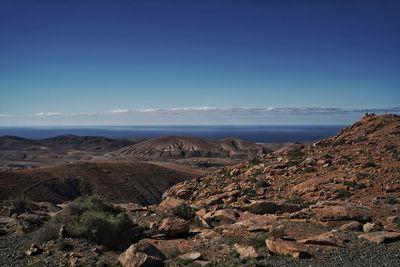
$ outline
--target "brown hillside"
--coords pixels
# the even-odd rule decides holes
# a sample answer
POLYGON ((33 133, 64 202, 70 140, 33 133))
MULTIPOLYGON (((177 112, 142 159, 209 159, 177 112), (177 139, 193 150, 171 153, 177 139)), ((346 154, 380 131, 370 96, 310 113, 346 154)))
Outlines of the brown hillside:
POLYGON ((11 172, 0 172, 0 200, 5 200, 9 198, 20 196, 24 196, 34 201, 46 201, 56 203, 71 200, 82 194, 92 192, 106 197, 114 202, 122 203, 125 202, 135 202, 144 205, 157 203, 161 198, 162 193, 168 188, 177 183, 198 176, 199 172, 187 170, 176 170, 148 163, 136 162, 103 162, 99 163, 91 162, 76 163, 37 168, 11 172))
POLYGON ((116 154, 136 158, 161 159, 177 159, 197 157, 218 158, 245 158, 249 159, 269 151, 261 146, 237 139, 228 139, 217 141, 204 139, 193 137, 166 136, 144 141, 122 149, 114 153, 116 154))

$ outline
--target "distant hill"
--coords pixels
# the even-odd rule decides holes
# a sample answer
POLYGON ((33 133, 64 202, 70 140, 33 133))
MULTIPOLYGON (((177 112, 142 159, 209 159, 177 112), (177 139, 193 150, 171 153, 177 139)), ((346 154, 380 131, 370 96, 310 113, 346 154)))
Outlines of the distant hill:
POLYGON ((220 158, 241 158, 245 159, 254 157, 271 151, 261 146, 238 139, 226 139, 216 141, 193 137, 168 136, 156 138, 147 140, 116 151, 113 153, 123 156, 137 158, 160 159, 176 159, 197 157, 220 158))

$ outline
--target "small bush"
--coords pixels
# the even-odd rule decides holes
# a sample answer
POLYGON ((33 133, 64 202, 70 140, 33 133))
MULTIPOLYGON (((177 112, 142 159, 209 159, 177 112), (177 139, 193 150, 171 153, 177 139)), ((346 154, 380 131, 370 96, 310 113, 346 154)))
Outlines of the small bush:
POLYGON ((332 144, 335 148, 335 146, 339 146, 345 144, 346 140, 344 138, 340 138, 342 139, 339 139, 332 143, 334 144, 332 144))
POLYGON ((270 182, 269 184, 268 180, 264 179, 260 179, 262 180, 257 180, 255 183, 255 189, 263 188, 268 187, 270 186, 270 182))
POLYGON ((340 189, 339 190, 335 190, 337 191, 335 192, 337 197, 340 198, 346 198, 351 196, 351 193, 349 191, 340 189))
POLYGON ((163 263, 165 263, 165 267, 201 267, 201 265, 193 262, 189 260, 184 260, 178 257, 174 258, 170 258, 168 259, 163 263))
POLYGON ((323 157, 323 159, 328 160, 330 160, 334 158, 333 156, 329 154, 325 154, 323 157))
POLYGON ((377 167, 377 166, 374 161, 370 160, 368 161, 364 164, 365 169, 366 168, 372 168, 377 167))
POLYGON ((294 148, 290 149, 287 153, 288 157, 292 160, 298 159, 297 160, 304 158, 302 157, 304 157, 304 153, 302 152, 300 148, 294 148))
POLYGON ((54 219, 52 219, 39 229, 35 234, 33 238, 33 243, 40 244, 42 244, 48 242, 48 241, 57 239, 59 236, 59 232, 62 224, 54 219))
POLYGON ((265 233, 258 233, 253 237, 252 237, 247 240, 247 244, 254 247, 254 248, 258 249, 266 246, 266 245, 265 241, 267 237, 265 233))
POLYGON ((255 197, 256 195, 256 193, 255 189, 251 188, 246 188, 242 190, 242 195, 243 195, 250 197, 255 197))
POLYGON ((385 204, 396 204, 400 203, 399 199, 393 196, 387 196, 384 201, 385 204))
POLYGON ((9 201, 12 207, 12 213, 20 214, 25 212, 29 212, 30 210, 30 206, 31 202, 29 201, 24 197, 16 197, 14 198, 10 198, 9 201))
POLYGON ((303 170, 304 173, 311 173, 316 171, 316 169, 314 167, 310 166, 306 166, 303 170))
POLYGON ((72 237, 78 237, 87 239, 104 245, 110 248, 117 248, 127 237, 128 230, 133 227, 133 223, 124 212, 120 209, 107 202, 101 198, 96 196, 88 196, 86 197, 80 197, 69 204, 67 206, 60 216, 56 218, 57 222, 65 225, 65 229, 68 235, 72 237))
POLYGON ((195 213, 194 211, 188 204, 184 203, 172 209, 171 212, 172 216, 180 218, 185 220, 192 221, 195 217, 195 213))
POLYGON ((181 253, 179 249, 177 248, 174 248, 170 249, 170 250, 166 252, 166 257, 169 258, 177 258, 180 254, 181 256, 181 253))
POLYGON ((358 179, 364 179, 369 177, 369 174, 361 172, 359 173, 357 173, 356 176, 358 179))

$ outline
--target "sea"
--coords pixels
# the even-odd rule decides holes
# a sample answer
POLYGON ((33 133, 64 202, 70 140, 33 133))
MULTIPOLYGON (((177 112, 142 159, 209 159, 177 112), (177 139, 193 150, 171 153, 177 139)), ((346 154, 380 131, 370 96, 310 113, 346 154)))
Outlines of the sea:
POLYGON ((81 136, 102 136, 114 139, 126 138, 133 139, 145 139, 163 136, 192 136, 216 140, 227 138, 238 138, 257 143, 301 142, 311 142, 325 138, 336 134, 347 125, 261 125, 251 126, 247 125, 233 126, 222 125, 220 126, 188 126, 98 126, 82 127, 83 126, 72 127, 0 127, 0 136, 7 135, 11 135, 31 139, 42 139, 67 134, 71 134, 81 136))

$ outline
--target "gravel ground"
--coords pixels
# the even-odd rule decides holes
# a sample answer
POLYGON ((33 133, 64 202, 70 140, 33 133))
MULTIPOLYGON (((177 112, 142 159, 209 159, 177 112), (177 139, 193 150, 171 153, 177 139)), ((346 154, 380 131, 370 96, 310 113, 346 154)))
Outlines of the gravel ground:
POLYGON ((351 242, 348 244, 348 248, 342 249, 335 249, 328 253, 322 253, 311 259, 295 259, 288 257, 281 257, 271 258, 270 262, 271 266, 278 266, 282 267, 291 266, 310 266, 315 267, 319 266, 328 267, 334 266, 353 267, 363 267, 400 266, 400 242, 396 242, 387 244, 376 245, 364 240, 360 240, 355 235, 351 237, 351 242))
POLYGON ((29 247, 31 242, 32 237, 32 233, 18 237, 9 235, 4 236, 0 236, 0 267, 26 267, 26 258, 24 254, 29 247))

